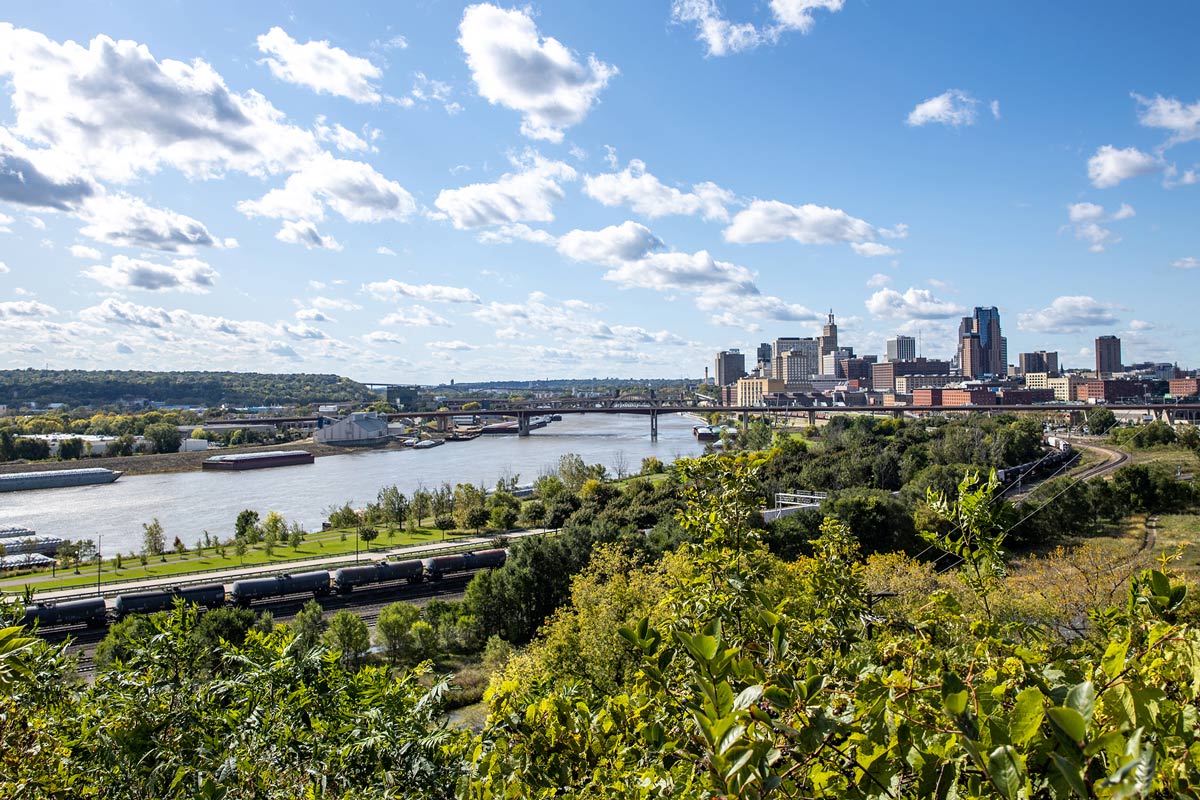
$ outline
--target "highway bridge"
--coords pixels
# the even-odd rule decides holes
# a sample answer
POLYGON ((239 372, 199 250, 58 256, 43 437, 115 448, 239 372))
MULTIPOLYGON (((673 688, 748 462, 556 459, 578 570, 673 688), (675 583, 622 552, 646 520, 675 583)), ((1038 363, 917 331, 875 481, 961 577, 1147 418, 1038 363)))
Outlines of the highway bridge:
MULTIPOLYGON (((1172 425, 1178 419, 1200 419, 1200 404, 1117 404, 1101 406, 1079 403, 974 406, 916 405, 892 406, 811 406, 807 405, 705 406, 621 398, 540 401, 466 411, 422 411, 387 414, 389 421, 407 419, 423 422, 436 421, 443 430, 448 419, 462 416, 515 418, 518 423, 518 435, 529 435, 531 418, 551 414, 635 414, 649 417, 651 439, 657 439, 659 415, 681 413, 706 414, 713 412, 738 416, 744 427, 753 416, 778 415, 807 418, 809 425, 833 415, 856 414, 899 418, 938 413, 982 413, 1033 412, 1047 415, 1082 414, 1104 407, 1116 412, 1127 411, 1142 412, 1172 425)), ((316 424, 316 416, 298 417, 255 417, 215 420, 208 423, 234 425, 241 423, 288 425, 316 424)))

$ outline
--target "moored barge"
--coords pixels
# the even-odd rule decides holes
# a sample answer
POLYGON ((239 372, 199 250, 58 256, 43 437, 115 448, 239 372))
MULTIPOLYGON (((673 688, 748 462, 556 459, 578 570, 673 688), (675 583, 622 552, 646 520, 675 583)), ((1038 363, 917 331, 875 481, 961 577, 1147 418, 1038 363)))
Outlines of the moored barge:
POLYGON ((229 471, 239 471, 315 463, 315 456, 308 451, 296 450, 222 455, 210 457, 202 463, 202 470, 229 471))

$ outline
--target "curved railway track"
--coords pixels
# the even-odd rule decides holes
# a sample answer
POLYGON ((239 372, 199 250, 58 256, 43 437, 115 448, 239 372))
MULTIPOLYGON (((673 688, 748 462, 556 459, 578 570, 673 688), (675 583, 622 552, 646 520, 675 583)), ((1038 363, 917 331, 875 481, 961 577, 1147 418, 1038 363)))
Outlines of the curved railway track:
POLYGON ((1117 449, 1099 445, 1074 442, 1074 446, 1103 454, 1107 457, 1106 461, 1083 470, 1074 477, 1078 480, 1088 480, 1113 471, 1131 462, 1131 457, 1129 453, 1117 449))

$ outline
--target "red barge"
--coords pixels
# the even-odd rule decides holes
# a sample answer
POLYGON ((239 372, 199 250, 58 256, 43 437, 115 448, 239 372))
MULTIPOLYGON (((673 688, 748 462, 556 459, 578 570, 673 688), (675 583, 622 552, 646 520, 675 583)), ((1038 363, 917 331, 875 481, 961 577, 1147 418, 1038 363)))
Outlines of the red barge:
POLYGON ((202 462, 202 470, 238 471, 306 464, 313 464, 316 457, 308 451, 296 450, 222 455, 211 457, 202 462))

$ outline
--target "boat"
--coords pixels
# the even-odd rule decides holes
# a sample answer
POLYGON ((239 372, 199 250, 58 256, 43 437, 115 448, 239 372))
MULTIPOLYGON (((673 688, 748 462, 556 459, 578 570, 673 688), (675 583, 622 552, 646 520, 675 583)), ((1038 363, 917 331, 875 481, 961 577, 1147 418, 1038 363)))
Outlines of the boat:
POLYGON ((83 468, 77 469, 15 473, 0 475, 0 492, 69 487, 111 483, 119 479, 124 472, 102 468, 83 468))
POLYGON ((443 440, 430 439, 421 441, 414 445, 414 449, 429 449, 444 444, 443 440))
POLYGON ((211 457, 202 462, 202 469, 213 471, 239 471, 314 463, 315 457, 308 451, 296 450, 222 455, 211 457))

